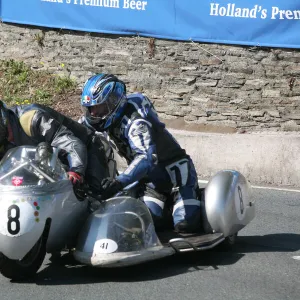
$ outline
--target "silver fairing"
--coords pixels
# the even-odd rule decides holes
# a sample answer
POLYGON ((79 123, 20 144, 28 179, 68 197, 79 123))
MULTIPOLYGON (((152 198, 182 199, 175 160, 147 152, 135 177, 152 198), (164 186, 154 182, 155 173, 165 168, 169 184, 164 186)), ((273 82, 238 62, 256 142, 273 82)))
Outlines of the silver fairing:
POLYGON ((76 234, 76 226, 80 226, 79 221, 86 211, 87 202, 79 202, 74 194, 72 185, 68 179, 65 171, 55 155, 49 157, 49 160, 38 161, 36 158, 36 147, 23 146, 11 149, 1 161, 0 166, 0 251, 6 256, 11 259, 22 259, 34 245, 43 233, 47 220, 51 220, 51 224, 46 247, 48 252, 56 250, 61 250, 72 236, 76 234))
POLYGON ((225 237, 236 233, 248 224, 255 216, 255 206, 253 201, 251 198, 251 187, 249 183, 241 173, 233 170, 222 170, 213 176, 205 189, 205 210, 208 222, 213 231, 223 233, 225 237))
POLYGON ((162 246, 156 234, 151 215, 145 204, 140 200, 129 197, 122 196, 113 198, 101 204, 101 207, 90 216, 87 221, 81 232, 74 255, 76 259, 83 263, 95 266, 122 266, 129 265, 173 254, 174 250, 170 248, 166 249, 162 246))

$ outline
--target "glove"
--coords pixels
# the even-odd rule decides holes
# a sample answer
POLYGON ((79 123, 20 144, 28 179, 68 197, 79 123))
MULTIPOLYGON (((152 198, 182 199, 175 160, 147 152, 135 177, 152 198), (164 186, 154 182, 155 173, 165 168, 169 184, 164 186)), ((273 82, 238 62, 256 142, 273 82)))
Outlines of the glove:
POLYGON ((83 183, 83 177, 79 174, 75 172, 69 171, 68 173, 68 177, 70 181, 71 181, 74 186, 78 185, 83 183))
POLYGON ((113 196, 117 193, 123 189, 123 184, 119 181, 117 179, 111 178, 104 178, 101 183, 103 191, 101 197, 103 199, 107 199, 113 196))

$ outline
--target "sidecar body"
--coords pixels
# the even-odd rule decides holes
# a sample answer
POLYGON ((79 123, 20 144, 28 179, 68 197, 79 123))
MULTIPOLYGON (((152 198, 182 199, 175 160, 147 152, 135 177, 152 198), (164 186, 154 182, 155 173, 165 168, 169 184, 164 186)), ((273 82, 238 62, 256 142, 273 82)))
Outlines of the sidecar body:
POLYGON ((243 175, 236 171, 230 170, 225 170, 217 173, 208 183, 201 198, 202 216, 201 233, 189 234, 178 234, 169 230, 162 232, 156 233, 150 212, 147 207, 141 200, 126 196, 115 197, 101 204, 100 208, 90 215, 81 231, 76 249, 74 253, 75 258, 82 263, 98 267, 121 267, 140 263, 183 252, 207 250, 225 242, 233 243, 238 232, 250 222, 255 216, 255 207, 251 195, 251 187, 243 175))

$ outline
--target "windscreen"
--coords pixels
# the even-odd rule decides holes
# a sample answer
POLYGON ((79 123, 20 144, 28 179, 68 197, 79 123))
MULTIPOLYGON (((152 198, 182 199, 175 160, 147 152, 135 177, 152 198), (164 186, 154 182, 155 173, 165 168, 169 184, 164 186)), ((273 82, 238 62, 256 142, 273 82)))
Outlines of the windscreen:
POLYGON ((59 160, 57 158, 57 152, 51 152, 43 149, 43 152, 39 152, 36 147, 30 146, 22 146, 11 149, 5 154, 0 163, 0 185, 13 186, 18 187, 42 185, 52 182, 59 181, 67 178, 67 174, 59 160))
POLYGON ((140 200, 129 197, 116 197, 102 204, 101 208, 95 212, 91 218, 93 224, 88 222, 86 225, 88 227, 92 226, 94 230, 82 230, 86 232, 96 231, 97 235, 89 234, 85 241, 86 245, 93 244, 95 239, 94 251, 105 253, 127 252, 134 251, 138 251, 161 245, 157 237, 150 212, 144 203, 140 200))

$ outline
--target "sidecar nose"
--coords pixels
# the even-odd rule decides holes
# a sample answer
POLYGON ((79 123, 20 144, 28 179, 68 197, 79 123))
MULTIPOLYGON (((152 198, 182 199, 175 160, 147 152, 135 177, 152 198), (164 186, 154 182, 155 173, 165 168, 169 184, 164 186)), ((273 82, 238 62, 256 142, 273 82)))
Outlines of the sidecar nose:
POLYGON ((34 197, 23 197, 22 193, 21 196, 17 193, 6 193, 1 188, 0 207, 0 251, 7 257, 11 259, 22 259, 30 250, 38 240, 42 234, 46 223, 47 215, 45 212, 50 204, 48 201, 39 201, 34 197))
POLYGON ((102 204, 100 208, 89 217, 80 235, 77 247, 75 253, 75 258, 84 263, 96 266, 122 266, 152 259, 172 254, 172 250, 165 250, 161 244, 156 234, 151 215, 146 205, 141 201, 137 199, 129 197, 116 197, 102 204))

